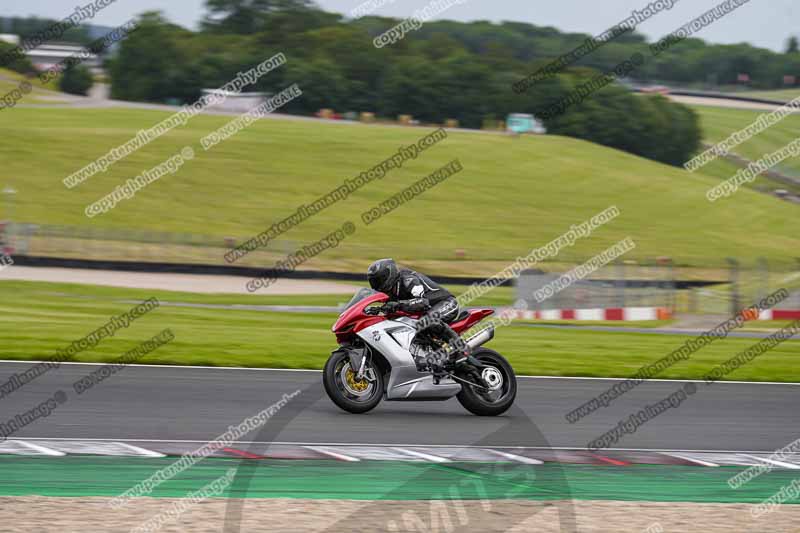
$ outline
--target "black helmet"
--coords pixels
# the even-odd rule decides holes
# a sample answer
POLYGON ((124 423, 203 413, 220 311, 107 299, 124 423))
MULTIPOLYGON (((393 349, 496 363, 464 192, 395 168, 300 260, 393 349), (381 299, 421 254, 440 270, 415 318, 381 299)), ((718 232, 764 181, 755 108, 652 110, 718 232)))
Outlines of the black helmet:
POLYGON ((397 280, 399 273, 398 268, 394 260, 390 258, 378 260, 371 264, 368 270, 368 280, 372 289, 382 292, 388 292, 392 286, 397 280))

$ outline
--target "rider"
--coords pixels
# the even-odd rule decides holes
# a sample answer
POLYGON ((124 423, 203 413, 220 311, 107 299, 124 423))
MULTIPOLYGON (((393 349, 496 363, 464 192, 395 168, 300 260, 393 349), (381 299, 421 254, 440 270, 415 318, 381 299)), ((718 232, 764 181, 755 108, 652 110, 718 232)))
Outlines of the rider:
POLYGON ((373 289, 387 294, 390 299, 380 310, 386 313, 401 311, 412 313, 426 313, 417 324, 417 333, 424 331, 428 334, 433 334, 444 339, 451 348, 450 356, 456 359, 470 355, 469 348, 460 336, 449 325, 459 316, 459 306, 456 297, 423 274, 407 269, 400 269, 392 258, 376 260, 368 269, 368 280, 373 289))

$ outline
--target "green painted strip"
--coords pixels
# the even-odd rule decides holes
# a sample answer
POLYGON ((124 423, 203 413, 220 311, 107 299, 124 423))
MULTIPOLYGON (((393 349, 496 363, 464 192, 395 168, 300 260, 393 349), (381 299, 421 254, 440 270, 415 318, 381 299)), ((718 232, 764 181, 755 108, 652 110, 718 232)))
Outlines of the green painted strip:
MULTIPOLYGON (((625 467, 581 465, 524 465, 507 463, 489 464, 464 463, 440 464, 376 461, 359 462, 268 460, 250 461, 210 458, 158 486, 149 496, 156 497, 180 497, 201 488, 222 476, 228 468, 244 465, 239 471, 240 477, 224 492, 226 497, 385 500, 469 499, 594 500, 716 502, 758 503, 769 497, 800 476, 792 471, 775 471, 761 475, 736 491, 728 487, 727 480, 744 468, 740 467, 703 468, 654 465, 636 465, 625 467), (246 483, 247 473, 252 474, 251 482, 246 483)), ((90 456, 42 457, 18 456, 0 456, 0 496, 34 495, 68 497, 97 496, 118 496, 158 470, 173 463, 175 458, 131 458, 90 456)), ((800 503, 799 498, 786 503, 800 503)))

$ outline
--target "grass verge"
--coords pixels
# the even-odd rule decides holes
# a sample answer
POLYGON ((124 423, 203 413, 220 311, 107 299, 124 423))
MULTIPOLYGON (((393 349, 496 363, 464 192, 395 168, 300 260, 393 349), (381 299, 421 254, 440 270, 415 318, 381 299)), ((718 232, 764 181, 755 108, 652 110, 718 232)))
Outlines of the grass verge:
MULTIPOLYGON (((336 344, 330 329, 334 319, 331 314, 311 313, 290 313, 162 306, 132 323, 129 327, 76 356, 75 361, 108 362, 169 326, 176 336, 174 341, 142 358, 139 363, 155 364, 295 368, 320 369, 336 344)), ((100 327, 112 316, 128 310, 132 306, 120 300, 142 300, 155 294, 148 291, 37 283, 0 283, 4 297, 0 306, 0 327, 4 332, 0 358, 18 360, 40 360, 52 357, 57 348, 63 348, 100 327), (104 297, 93 297, 94 289, 104 297)), ((601 332, 570 328, 535 328, 513 325, 499 330, 490 346, 506 355, 521 375, 627 377, 644 365, 654 362, 677 348, 690 337, 628 332, 601 332)), ((800 342, 788 341, 730 374, 726 379, 738 380, 800 382, 800 342)), ((728 338, 715 341, 684 361, 666 370, 658 377, 680 379, 700 379, 713 367, 755 343, 755 339, 728 338)), ((208 297, 194 294, 194 303, 201 303, 208 297)), ((174 301, 168 294, 159 293, 158 297, 174 301)), ((222 295, 207 298, 217 301, 222 295)))

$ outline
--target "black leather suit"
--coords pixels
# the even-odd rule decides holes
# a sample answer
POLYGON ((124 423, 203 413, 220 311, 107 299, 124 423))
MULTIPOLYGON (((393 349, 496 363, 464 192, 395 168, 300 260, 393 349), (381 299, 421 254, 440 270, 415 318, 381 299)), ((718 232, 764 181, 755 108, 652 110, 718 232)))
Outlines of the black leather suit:
POLYGON ((459 316, 459 306, 457 300, 451 293, 423 274, 407 269, 401 269, 397 280, 387 293, 390 297, 390 301, 397 302, 399 310, 414 313, 425 313, 418 323, 418 335, 422 332, 440 337, 454 347, 464 351, 462 338, 447 325, 451 323, 459 316))

